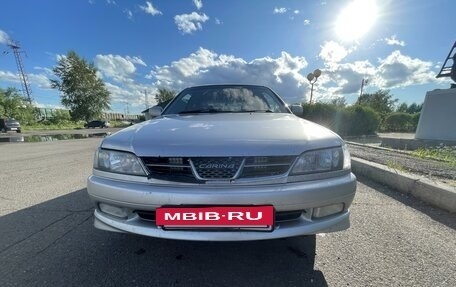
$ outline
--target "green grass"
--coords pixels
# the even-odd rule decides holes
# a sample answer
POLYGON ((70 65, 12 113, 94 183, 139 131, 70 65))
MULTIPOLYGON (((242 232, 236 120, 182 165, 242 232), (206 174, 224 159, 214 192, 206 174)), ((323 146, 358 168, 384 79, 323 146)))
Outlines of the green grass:
POLYGON ((443 147, 431 148, 423 148, 416 150, 412 152, 412 155, 421 158, 428 159, 432 159, 445 162, 450 164, 452 166, 456 167, 456 146, 441 146, 443 147))
MULTIPOLYGON (((82 121, 77 122, 67 121, 62 121, 64 122, 54 124, 49 122, 43 123, 37 123, 26 125, 22 125, 22 131, 36 131, 57 130, 63 130, 80 129, 84 128, 84 122, 82 121)), ((110 121, 110 126, 116 128, 122 128, 130 126, 130 121, 110 121)))
POLYGON ((394 161, 388 160, 386 163, 386 164, 388 167, 398 171, 406 172, 408 170, 405 167, 398 163, 394 161))
POLYGON ((23 125, 22 127, 22 131, 30 131, 51 130, 59 130, 74 129, 83 128, 84 124, 82 122, 80 123, 68 122, 66 123, 52 124, 34 123, 36 124, 27 125, 23 125))

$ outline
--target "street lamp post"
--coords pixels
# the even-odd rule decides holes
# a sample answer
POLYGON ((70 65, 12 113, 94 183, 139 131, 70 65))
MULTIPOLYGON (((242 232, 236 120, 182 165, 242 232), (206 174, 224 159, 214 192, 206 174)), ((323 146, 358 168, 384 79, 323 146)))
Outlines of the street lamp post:
POLYGON ((307 78, 309 81, 311 85, 311 91, 309 104, 313 103, 312 102, 313 94, 313 89, 314 85, 318 79, 318 78, 321 74, 321 70, 319 69, 315 69, 313 73, 309 73, 307 76, 307 78))
POLYGON ((368 79, 364 79, 364 77, 362 80, 360 92, 360 98, 362 95, 364 86, 368 84, 368 79))

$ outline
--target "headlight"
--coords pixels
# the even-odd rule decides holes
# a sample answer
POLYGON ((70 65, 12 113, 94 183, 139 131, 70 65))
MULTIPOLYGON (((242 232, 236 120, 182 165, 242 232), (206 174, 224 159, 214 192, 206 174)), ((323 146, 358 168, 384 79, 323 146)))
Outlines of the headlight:
POLYGON ((348 152, 346 149, 345 145, 341 147, 325 149, 309 151, 302 154, 295 163, 291 171, 291 175, 305 174, 332 171, 346 169, 350 169, 350 160, 348 152), (346 165, 348 161, 348 166, 346 165), (345 158, 348 157, 348 160, 345 158))
POLYGON ((109 172, 125 174, 134 175, 146 175, 145 171, 140 163, 138 158, 132 153, 116 151, 110 150, 98 149, 95 154, 94 163, 93 167, 96 169, 109 172))

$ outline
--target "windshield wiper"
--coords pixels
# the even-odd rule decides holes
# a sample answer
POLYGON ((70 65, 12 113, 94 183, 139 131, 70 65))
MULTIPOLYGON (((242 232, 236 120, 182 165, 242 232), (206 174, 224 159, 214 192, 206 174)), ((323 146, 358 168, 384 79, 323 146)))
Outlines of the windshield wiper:
POLYGON ((273 111, 268 109, 269 110, 242 110, 239 112, 244 113, 273 113, 273 111))
POLYGON ((214 113, 223 112, 215 109, 196 109, 194 110, 188 110, 179 112, 178 114, 191 114, 208 113, 214 113))

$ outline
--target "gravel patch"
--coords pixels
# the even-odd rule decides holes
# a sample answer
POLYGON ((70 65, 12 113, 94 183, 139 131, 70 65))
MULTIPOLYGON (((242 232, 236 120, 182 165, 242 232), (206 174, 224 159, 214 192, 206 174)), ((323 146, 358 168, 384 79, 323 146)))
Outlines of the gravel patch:
POLYGON ((405 152, 392 150, 358 145, 348 144, 350 154, 354 157, 356 157, 388 166, 392 168, 430 177, 434 179, 438 179, 444 182, 452 185, 456 185, 456 168, 447 163, 430 159, 423 159, 415 157, 405 152))

